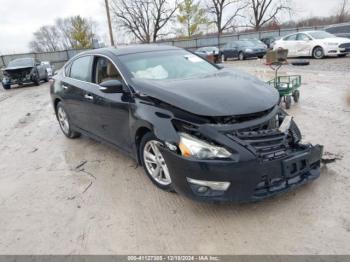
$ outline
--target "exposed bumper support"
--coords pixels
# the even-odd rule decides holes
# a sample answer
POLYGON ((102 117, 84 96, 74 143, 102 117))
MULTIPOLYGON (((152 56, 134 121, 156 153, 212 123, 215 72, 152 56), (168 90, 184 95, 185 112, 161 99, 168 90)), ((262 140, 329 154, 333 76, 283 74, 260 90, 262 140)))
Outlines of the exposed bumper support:
POLYGON ((291 152, 286 158, 274 161, 262 162, 257 159, 244 162, 226 161, 203 161, 186 159, 166 149, 162 149, 165 158, 176 190, 193 199, 204 201, 222 201, 245 202, 258 201, 293 189, 317 178, 320 174, 320 159, 323 151, 323 147, 318 145, 316 146, 307 145, 291 152), (189 183, 187 178, 194 179, 191 181, 212 181, 226 183, 231 183, 226 191, 214 189, 204 190, 197 190, 200 185, 193 183, 189 183))

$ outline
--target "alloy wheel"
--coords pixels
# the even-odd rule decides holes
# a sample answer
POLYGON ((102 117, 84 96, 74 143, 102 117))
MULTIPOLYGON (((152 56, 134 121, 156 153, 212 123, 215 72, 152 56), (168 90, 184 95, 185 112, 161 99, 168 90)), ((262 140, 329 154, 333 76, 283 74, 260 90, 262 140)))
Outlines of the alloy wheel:
POLYGON ((62 107, 59 107, 57 113, 59 123, 62 129, 65 134, 69 134, 70 127, 69 124, 68 117, 66 113, 62 107))
POLYGON ((314 51, 314 56, 316 59, 320 59, 324 57, 324 53, 322 48, 321 47, 317 47, 314 51))
POLYGON ((143 155, 145 166, 148 172, 155 181, 161 185, 165 186, 170 185, 172 181, 171 180, 168 168, 166 164, 162 154, 159 149, 160 142, 153 140, 149 140, 146 144, 143 151, 143 155))

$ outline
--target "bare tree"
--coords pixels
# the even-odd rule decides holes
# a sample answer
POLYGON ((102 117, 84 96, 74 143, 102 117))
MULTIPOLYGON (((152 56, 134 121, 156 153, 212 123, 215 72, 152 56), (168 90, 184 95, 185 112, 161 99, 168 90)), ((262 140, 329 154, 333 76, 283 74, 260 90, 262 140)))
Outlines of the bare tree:
POLYGON ((61 37, 61 41, 64 48, 65 49, 71 49, 73 46, 73 42, 71 36, 72 26, 71 19, 69 18, 57 18, 55 22, 56 27, 59 32, 61 37))
POLYGON ((241 12, 248 7, 249 3, 246 2, 241 0, 210 0, 208 7, 209 13, 211 13, 212 14, 214 18, 212 22, 216 25, 218 33, 222 35, 223 31, 231 29, 235 27, 233 22, 234 22, 236 18, 241 17, 242 17, 241 12), (225 13, 230 13, 226 15, 225 14, 225 13))
POLYGON ((61 49, 62 48, 60 44, 60 37, 57 28, 54 26, 42 26, 39 30, 34 33, 34 40, 30 43, 30 47, 35 51, 46 52, 53 51, 57 51, 61 49))
POLYGON ((76 48, 88 48, 92 46, 93 39, 96 35, 95 23, 93 20, 80 17, 81 16, 75 16, 62 19, 57 19, 54 25, 48 25, 42 27, 33 34, 33 40, 29 44, 30 49, 35 52, 49 52, 69 49, 76 48))
POLYGON ((177 9, 177 1, 173 1, 170 5, 167 0, 112 0, 111 7, 112 13, 115 17, 116 22, 127 31, 131 33, 140 41, 144 43, 155 42, 160 36, 164 35, 161 31, 168 23, 168 22, 172 20, 177 9))
POLYGON ((250 21, 250 25, 257 31, 258 31, 266 24, 274 20, 276 21, 277 19, 277 15, 282 12, 285 11, 290 11, 291 9, 288 3, 288 0, 250 0, 250 10, 252 14, 251 17, 250 21))
POLYGON ((341 23, 346 22, 349 18, 350 14, 349 13, 349 0, 340 0, 337 5, 338 7, 336 14, 336 21, 337 23, 341 23))

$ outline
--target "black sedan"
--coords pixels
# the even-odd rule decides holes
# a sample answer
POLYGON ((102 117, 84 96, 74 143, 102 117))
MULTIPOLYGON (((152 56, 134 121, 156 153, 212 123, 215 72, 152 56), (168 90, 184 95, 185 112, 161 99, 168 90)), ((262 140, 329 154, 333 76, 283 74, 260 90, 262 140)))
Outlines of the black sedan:
POLYGON ((196 55, 178 48, 165 46, 143 45, 118 49, 102 49, 85 52, 80 54, 69 61, 51 83, 51 93, 54 109, 62 131, 69 138, 76 138, 83 134, 112 145, 134 158, 144 169, 151 181, 160 188, 167 191, 176 191, 194 199, 210 201, 233 201, 240 202, 260 200, 294 188, 320 176, 320 159, 323 147, 302 144, 300 131, 292 118, 278 107, 279 96, 277 91, 254 77, 243 73, 219 68, 196 55))
POLYGON ((262 58, 266 55, 267 51, 268 50, 264 47, 256 45, 254 42, 247 40, 237 40, 239 41, 234 41, 226 44, 221 53, 222 60, 227 61, 227 59, 232 58, 237 58, 240 60, 244 60, 247 58, 253 58, 255 57, 262 58))

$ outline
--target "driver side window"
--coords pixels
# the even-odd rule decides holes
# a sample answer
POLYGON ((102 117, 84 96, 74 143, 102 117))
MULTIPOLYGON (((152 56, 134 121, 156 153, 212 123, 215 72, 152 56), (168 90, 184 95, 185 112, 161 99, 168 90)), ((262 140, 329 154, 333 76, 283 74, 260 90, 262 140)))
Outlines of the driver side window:
POLYGON ((105 81, 112 80, 117 80, 122 81, 122 78, 119 72, 112 62, 108 59, 103 57, 97 57, 95 58, 94 67, 94 83, 99 84, 100 84, 105 81))

